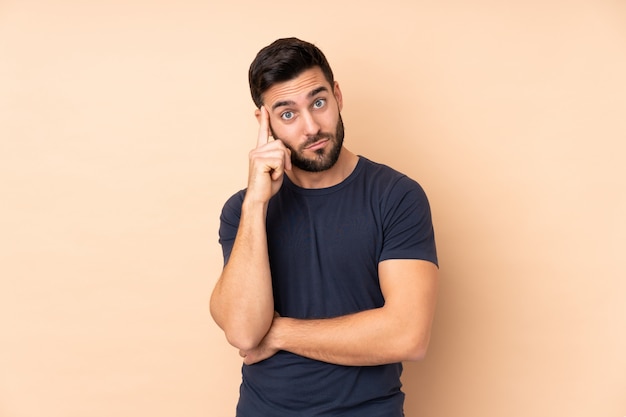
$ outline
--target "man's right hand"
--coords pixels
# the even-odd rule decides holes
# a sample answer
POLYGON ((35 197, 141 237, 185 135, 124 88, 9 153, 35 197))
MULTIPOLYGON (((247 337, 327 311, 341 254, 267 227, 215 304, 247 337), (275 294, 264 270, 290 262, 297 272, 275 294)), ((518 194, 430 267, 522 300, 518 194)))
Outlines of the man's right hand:
POLYGON ((285 170, 291 170, 290 150, 285 147, 281 140, 274 140, 270 141, 269 114, 263 104, 257 112, 259 120, 259 130, 257 144, 256 148, 249 152, 249 171, 248 186, 246 194, 246 199, 257 202, 266 203, 281 187, 285 170))

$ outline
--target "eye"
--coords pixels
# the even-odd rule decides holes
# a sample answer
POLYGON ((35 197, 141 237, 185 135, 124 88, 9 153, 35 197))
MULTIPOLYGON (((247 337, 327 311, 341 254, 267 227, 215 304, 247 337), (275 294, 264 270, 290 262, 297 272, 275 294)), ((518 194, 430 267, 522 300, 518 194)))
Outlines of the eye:
POLYGON ((290 120, 294 117, 294 113, 290 111, 285 111, 287 112, 282 113, 280 117, 284 120, 290 120))
POLYGON ((326 102, 326 99, 318 99, 314 101, 313 106, 314 108, 318 109, 324 107, 326 102))

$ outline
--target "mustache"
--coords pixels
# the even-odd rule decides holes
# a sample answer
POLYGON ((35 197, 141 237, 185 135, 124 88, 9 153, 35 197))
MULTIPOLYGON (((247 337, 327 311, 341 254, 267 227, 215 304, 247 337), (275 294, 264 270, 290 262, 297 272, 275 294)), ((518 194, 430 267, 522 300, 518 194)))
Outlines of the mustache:
POLYGON ((334 136, 333 134, 324 132, 321 132, 317 134, 312 136, 307 137, 307 139, 303 145, 302 144, 302 148, 305 148, 323 139, 326 139, 333 140, 334 136))

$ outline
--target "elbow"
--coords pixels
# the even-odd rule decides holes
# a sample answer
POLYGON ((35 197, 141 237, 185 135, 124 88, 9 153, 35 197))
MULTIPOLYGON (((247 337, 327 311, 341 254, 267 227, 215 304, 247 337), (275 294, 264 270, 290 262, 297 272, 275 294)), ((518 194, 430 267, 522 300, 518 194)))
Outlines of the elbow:
POLYGON ((256 347, 260 344, 268 330, 271 320, 267 326, 249 324, 239 318, 235 318, 222 315, 211 304, 211 314, 215 322, 223 331, 227 341, 231 345, 236 348, 243 351, 248 351, 256 347))
POLYGON ((243 351, 248 351, 257 347, 261 342, 271 327, 274 315, 273 309, 268 310, 268 313, 260 313, 258 308, 251 312, 243 311, 223 302, 216 296, 214 292, 211 298, 209 307, 211 315, 215 323, 221 328, 225 335, 227 342, 234 347, 243 351))
POLYGON ((429 342, 429 335, 419 335, 414 337, 408 338, 403 348, 403 361, 410 361, 414 362, 423 360, 426 356, 428 348, 429 342))
POLYGON ((214 316, 214 320, 223 331, 227 341, 231 345, 236 348, 243 351, 248 351, 258 346, 261 342, 266 333, 255 328, 251 328, 240 322, 236 322, 225 320, 226 319, 221 320, 214 316))
POLYGON ((232 332, 225 331, 226 338, 229 344, 238 349, 245 352, 251 350, 255 348, 261 343, 262 337, 248 333, 230 331, 232 332))
POLYGON ((426 356, 427 350, 427 346, 423 346, 419 345, 421 346, 416 346, 406 352, 406 359, 404 360, 414 362, 423 360, 426 356))

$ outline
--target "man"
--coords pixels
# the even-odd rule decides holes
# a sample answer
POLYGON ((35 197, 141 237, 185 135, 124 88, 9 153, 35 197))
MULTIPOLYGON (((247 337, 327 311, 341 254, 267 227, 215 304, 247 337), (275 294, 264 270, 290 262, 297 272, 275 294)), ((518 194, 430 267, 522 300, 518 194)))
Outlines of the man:
POLYGON ((249 83, 260 127, 256 147, 250 152, 248 186, 227 201, 221 214, 220 239, 226 264, 211 297, 211 314, 243 358, 242 381, 237 412, 238 417, 325 416, 391 417, 403 415, 404 395, 401 390, 402 361, 419 360, 426 353, 434 311, 437 286, 437 260, 429 205, 422 188, 414 181, 390 168, 356 155, 343 146, 342 92, 323 53, 311 43, 292 38, 278 40, 260 51, 249 69, 249 83))

